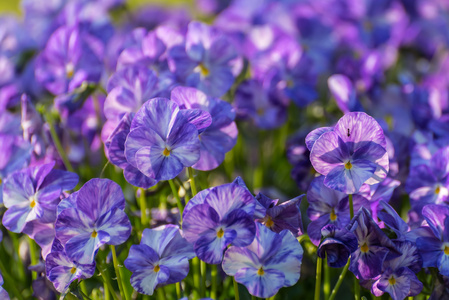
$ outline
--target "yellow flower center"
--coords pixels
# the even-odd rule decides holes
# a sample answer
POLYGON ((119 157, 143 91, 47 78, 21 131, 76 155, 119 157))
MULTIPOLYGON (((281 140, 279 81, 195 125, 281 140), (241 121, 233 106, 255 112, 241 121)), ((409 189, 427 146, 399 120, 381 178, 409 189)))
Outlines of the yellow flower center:
POLYGON ((257 111, 257 115, 260 116, 264 115, 265 111, 263 108, 258 108, 257 111))
POLYGON ((70 274, 75 274, 77 269, 76 267, 72 267, 70 271, 72 273, 70 274))
POLYGON ((94 230, 91 235, 92 238, 96 238, 98 234, 98 233, 94 230))
POLYGON ((446 255, 448 255, 449 257, 449 247, 447 244, 444 249, 445 256, 446 255))
POLYGON ((335 221, 337 218, 337 214, 336 216, 335 212, 333 208, 330 214, 330 219, 331 221, 335 221))
POLYGON ((158 265, 154 266, 154 267, 153 271, 157 273, 158 272, 160 271, 160 267, 161 266, 158 265))
POLYGON ((257 272, 257 273, 259 276, 263 276, 265 272, 264 273, 263 267, 260 267, 257 272))
POLYGON ((171 152, 168 148, 167 150, 167 146, 163 151, 163 155, 167 157, 170 155, 171 152))
POLYGON ((35 207, 36 203, 36 202, 33 198, 30 203, 30 207, 33 208, 35 207))
POLYGON ((266 227, 267 227, 271 228, 274 224, 273 219, 272 221, 271 217, 268 216, 267 221, 265 223, 266 227))
POLYGON ((209 69, 202 64, 199 64, 197 68, 201 75, 204 77, 208 76, 210 72, 209 69))
POLYGON ((350 161, 349 161, 345 164, 345 168, 349 170, 352 168, 352 165, 350 161))
POLYGON ((389 281, 390 285, 392 285, 396 284, 396 280, 393 275, 388 281, 389 281))
POLYGON ((66 66, 66 76, 69 80, 70 79, 74 76, 74 65, 72 63, 68 63, 66 66))
POLYGON ((363 253, 365 253, 369 251, 369 248, 367 244, 365 243, 360 247, 362 248, 360 248, 363 253))
POLYGON ((222 238, 224 236, 224 232, 222 228, 220 228, 217 232, 217 236, 218 238, 222 238))
POLYGON ((436 187, 434 192, 436 193, 434 194, 439 194, 441 189, 440 190, 440 186, 438 186, 436 187))

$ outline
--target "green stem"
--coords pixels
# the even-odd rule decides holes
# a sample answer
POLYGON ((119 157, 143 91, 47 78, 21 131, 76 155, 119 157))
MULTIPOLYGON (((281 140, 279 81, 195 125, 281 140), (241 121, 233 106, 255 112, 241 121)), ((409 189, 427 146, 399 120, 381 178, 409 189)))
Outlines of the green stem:
POLYGON ((321 283, 322 265, 322 258, 318 257, 317 256, 316 273, 316 278, 315 293, 314 300, 318 300, 320 299, 321 283))
POLYGON ((59 138, 54 126, 53 119, 50 112, 44 115, 45 119, 49 126, 51 136, 59 154, 67 170, 71 172, 75 172, 68 158, 59 138))
POLYGON ((157 295, 160 300, 165 300, 167 299, 163 287, 159 287, 157 290, 157 295))
POLYGON ((197 194, 197 190, 195 182, 193 169, 190 167, 189 166, 188 171, 190 182, 191 189, 192 193, 192 197, 196 195, 197 194))
POLYGON ((233 277, 233 283, 235 296, 235 300, 239 300, 240 299, 239 295, 238 284, 235 279, 235 277, 233 277))
MULTIPOLYGON (((107 273, 106 272, 106 268, 104 272, 102 272, 98 266, 97 264, 97 269, 102 277, 104 283, 107 287, 107 289, 110 293, 112 296, 114 300, 119 300, 119 299, 116 294, 109 279, 110 279, 110 275, 109 277, 107 273)), ((106 293, 106 288, 105 290, 105 295, 106 293)), ((106 300, 106 295, 105 298, 106 300)))
POLYGON ((353 198, 353 196, 354 195, 350 194, 347 196, 349 197, 349 201, 350 215, 351 221, 354 216, 353 198))
POLYGON ((170 186, 174 197, 176 198, 178 209, 180 213, 180 219, 182 225, 182 221, 183 209, 184 209, 180 198, 179 195, 178 190, 177 192, 176 187, 172 179, 171 179, 169 180, 168 181, 170 186))
POLYGON ((328 265, 327 253, 324 265, 324 283, 323 288, 324 298, 327 299, 329 298, 330 292, 330 272, 331 270, 328 265))
POLYGON ((85 297, 89 299, 89 297, 85 295, 87 295, 87 288, 84 280, 80 280, 79 285, 81 293, 82 291, 83 297, 85 297))
POLYGON ((354 275, 354 294, 355 300, 359 300, 360 298, 360 286, 358 281, 356 277, 354 275))
POLYGON ((9 275, 9 271, 4 267, 2 260, 0 260, 0 270, 3 276, 5 281, 8 285, 15 296, 16 297, 20 300, 24 300, 24 298, 21 293, 18 289, 16 285, 17 283, 17 281, 10 276, 12 275, 9 275))
POLYGON ((200 261, 198 257, 194 257, 192 260, 193 275, 194 287, 195 287, 194 291, 195 295, 194 299, 198 299, 200 297, 201 291, 201 284, 200 265, 200 261))
POLYGON ((117 260, 116 250, 114 245, 110 245, 111 250, 113 259, 113 263, 115 272, 116 273, 117 281, 121 297, 123 298, 121 299, 127 300, 126 294, 124 293, 124 289, 118 264, 118 258, 117 260))
POLYGON ((218 274, 217 265, 212 265, 211 270, 211 298, 213 299, 217 299, 217 295, 218 279, 218 274))
POLYGON ((19 249, 20 245, 20 242, 16 233, 9 232, 9 234, 10 236, 14 247, 15 253, 17 256, 17 261, 14 263, 17 263, 18 267, 18 271, 20 278, 22 281, 24 280, 26 276, 25 273, 25 269, 21 258, 20 257, 19 249))
POLYGON ((177 282, 175 286, 176 290, 176 294, 178 299, 181 299, 182 297, 182 295, 181 282, 177 282))
POLYGON ((147 217, 147 208, 145 196, 145 189, 141 188, 140 189, 140 196, 139 198, 140 200, 141 218, 141 222, 143 227, 145 228, 149 225, 149 221, 147 217))
POLYGON ((335 285, 334 289, 333 289, 330 297, 329 300, 331 300, 335 299, 337 293, 339 288, 340 287, 347 272, 350 264, 350 258, 349 258, 347 263, 343 269, 341 274, 340 275, 336 284, 335 285))
POLYGON ((107 284, 107 283, 104 282, 103 284, 104 292, 104 300, 110 300, 110 293, 109 288, 107 284))
POLYGON ((201 293, 201 297, 205 297, 206 284, 207 272, 206 263, 204 261, 200 261, 200 269, 201 273, 202 283, 201 288, 202 286, 201 293))
MULTIPOLYGON (((39 259, 37 256, 37 252, 36 245, 34 240, 30 238, 28 238, 29 250, 31 265, 35 265, 38 264, 39 260, 39 259)), ((37 279, 37 273, 33 271, 32 272, 32 279, 35 280, 37 279)))

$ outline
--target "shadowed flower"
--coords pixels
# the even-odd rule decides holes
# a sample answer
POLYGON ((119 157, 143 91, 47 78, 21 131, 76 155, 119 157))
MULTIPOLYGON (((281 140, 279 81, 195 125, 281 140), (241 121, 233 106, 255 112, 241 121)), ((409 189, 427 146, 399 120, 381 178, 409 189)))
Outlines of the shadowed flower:
POLYGON ((332 224, 327 224, 321 231, 321 235, 324 237, 318 248, 317 255, 323 259, 327 257, 327 262, 330 267, 336 268, 340 268, 344 266, 347 262, 350 255, 356 250, 358 246, 357 239, 353 233, 344 228, 338 230, 336 226, 332 224))
POLYGON ((130 249, 128 257, 124 263, 127 269, 134 273, 131 277, 131 285, 140 293, 152 295, 157 287, 179 282, 185 278, 189 271, 189 259, 195 257, 193 246, 184 239, 181 235, 178 226, 172 225, 166 225, 151 229, 144 229, 140 245, 132 245, 130 249))
POLYGON ((226 184, 205 190, 199 193, 189 201, 189 204, 184 211, 183 218, 183 232, 185 237, 189 242, 194 244, 195 253, 202 260, 210 264, 218 264, 222 261, 223 253, 227 246, 231 244, 239 247, 243 247, 249 245, 253 241, 256 229, 256 227, 253 217, 255 206, 255 200, 249 191, 235 182, 230 184, 226 184))

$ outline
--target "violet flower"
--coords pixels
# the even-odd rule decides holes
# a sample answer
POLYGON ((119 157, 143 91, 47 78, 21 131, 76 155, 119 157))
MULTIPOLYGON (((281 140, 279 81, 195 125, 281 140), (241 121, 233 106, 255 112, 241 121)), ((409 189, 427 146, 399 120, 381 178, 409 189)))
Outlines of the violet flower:
POLYGON ((416 239, 416 243, 419 250, 423 257, 423 267, 434 267, 438 268, 441 274, 445 276, 449 276, 449 207, 445 205, 432 204, 424 206, 422 213, 433 233, 433 237, 419 237, 416 239))
POLYGON ((89 264, 93 262, 96 253, 99 247, 104 244, 115 245, 121 244, 127 240, 131 232, 131 225, 127 215, 124 211, 125 205, 125 201, 123 193, 119 185, 112 181, 107 179, 100 179, 96 178, 90 180, 79 190, 75 196, 60 203, 64 207, 61 207, 55 224, 56 236, 65 249, 67 256, 71 259, 83 264, 89 264))
POLYGON ((228 152, 234 147, 237 141, 238 130, 234 121, 235 117, 235 112, 232 106, 228 103, 220 99, 216 98, 207 97, 206 94, 194 88, 182 87, 177 87, 171 91, 171 99, 178 104, 181 109, 200 109, 210 113, 212 120, 210 126, 199 131, 200 147, 200 157, 197 163, 192 166, 192 168, 204 171, 215 169, 224 161, 225 155, 228 152))
POLYGON ((364 183, 371 185, 382 181, 387 175, 389 168, 388 154, 386 150, 386 141, 381 127, 373 118, 362 112, 353 112, 345 115, 340 119, 334 127, 320 128, 313 131, 306 137, 306 143, 311 152, 310 157, 311 162, 317 172, 325 176, 324 183, 327 187, 349 194, 357 193, 364 183))
MULTIPOLYGON (((328 224, 334 224, 338 230, 347 226, 351 220, 350 219, 349 199, 347 194, 326 187, 324 183, 324 176, 319 176, 312 181, 307 192, 307 198, 309 205, 307 212, 308 216, 312 221, 308 226, 307 231, 312 242, 317 246, 319 245, 321 238, 321 231, 324 226, 328 224)), ((369 203, 363 192, 353 195, 353 199, 354 211, 358 211, 359 207, 369 207, 369 203)), ((369 189, 367 185, 364 185, 363 190, 369 189)))
POLYGON ((222 261, 223 253, 227 246, 231 244, 239 247, 243 247, 249 245, 253 241, 256 229, 253 217, 255 206, 255 202, 254 198, 248 190, 235 182, 230 184, 226 184, 201 191, 195 197, 190 200, 183 213, 183 232, 186 239, 193 244, 196 255, 202 260, 210 264, 218 264, 222 261))
POLYGON ((67 256, 63 249, 62 251, 53 251, 47 255, 45 263, 46 269, 46 275, 49 280, 53 283, 57 291, 64 294, 67 290, 70 285, 70 283, 77 279, 84 279, 89 278, 93 276, 95 272, 95 262, 87 264, 82 264, 78 263, 67 256))
POLYGON ((423 285, 418 279, 415 273, 418 273, 422 267, 422 259, 418 250, 414 244, 410 242, 397 242, 396 244, 401 255, 387 255, 382 266, 383 271, 374 282, 371 291, 375 296, 379 297, 386 292, 389 293, 393 300, 402 300, 407 297, 416 296, 421 292, 423 285))
POLYGON ((279 233, 283 230, 288 229, 296 238, 304 233, 300 209, 301 202, 305 195, 299 196, 285 202, 279 203, 279 199, 271 199, 260 192, 256 197, 256 199, 266 210, 266 214, 261 218, 256 219, 256 221, 263 224, 274 232, 279 233))
POLYGON ((358 244, 356 236, 350 231, 345 228, 339 229, 333 224, 329 224, 324 226, 321 232, 323 239, 318 247, 317 253, 318 257, 325 258, 327 257, 327 262, 330 267, 337 268, 341 268, 347 263, 348 259, 353 252, 357 250, 358 244))
POLYGON ((28 168, 12 174, 5 180, 3 191, 4 203, 8 209, 5 213, 2 221, 4 226, 9 230, 17 233, 22 232, 26 224, 31 221, 38 220, 43 223, 51 223, 55 221, 56 217, 56 208, 59 203, 62 192, 73 189, 78 182, 78 176, 73 173, 65 171, 53 169, 55 162, 28 168))
POLYGON ((199 129, 208 127, 211 123, 211 118, 209 113, 201 110, 180 110, 176 103, 164 98, 155 98, 145 103, 142 107, 136 114, 131 124, 131 129, 126 139, 125 146, 125 156, 128 162, 145 175, 157 181, 172 179, 178 175, 184 167, 190 167, 199 161, 200 155, 200 143, 198 135, 199 129))
POLYGON ((151 229, 144 229, 140 245, 132 245, 130 249, 128 257, 124 262, 126 268, 133 272, 131 279, 131 285, 140 293, 148 295, 153 295, 155 289, 162 286, 182 281, 187 275, 189 271, 189 259, 195 257, 193 246, 182 237, 178 226, 172 225, 166 225, 151 229))
POLYGON ((225 273, 230 276, 234 276, 236 281, 246 286, 251 295, 262 298, 266 298, 274 296, 280 288, 294 285, 299 280, 303 250, 300 244, 288 230, 284 230, 277 234, 258 222, 254 240, 251 244, 245 247, 239 246, 231 246, 226 252, 224 257, 222 266, 225 273))

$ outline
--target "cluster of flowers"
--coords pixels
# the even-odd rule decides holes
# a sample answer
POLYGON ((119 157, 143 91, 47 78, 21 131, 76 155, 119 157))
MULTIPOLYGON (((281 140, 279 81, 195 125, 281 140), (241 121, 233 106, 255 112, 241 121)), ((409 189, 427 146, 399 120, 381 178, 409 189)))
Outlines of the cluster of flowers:
MULTIPOLYGON (((110 244, 113 260, 117 260, 115 247, 143 234, 139 245, 132 245, 124 265, 132 273, 131 284, 139 293, 152 295, 156 288, 184 280, 189 272, 189 260, 196 258, 210 265, 220 265, 225 274, 246 286, 251 295, 267 298, 299 281, 303 250, 297 239, 316 245, 317 274, 321 274, 321 258, 331 267, 352 271, 359 284, 377 296, 387 293, 396 300, 419 294, 423 289, 435 299, 449 297, 449 75, 449 40, 447 36, 449 6, 445 0, 374 0, 236 1, 198 0, 197 5, 207 23, 194 20, 187 11, 147 6, 136 12, 128 10, 124 0, 26 0, 22 1, 23 21, 11 16, 0 16, 0 200, 3 226, 11 232, 26 234, 40 246, 45 269, 33 284, 35 294, 48 295, 48 287, 39 283, 50 280, 59 293, 68 293, 72 282, 94 277, 99 250, 110 244), (304 194, 287 201, 273 200, 269 192, 254 195, 239 176, 195 193, 194 172, 217 170, 237 143, 239 131, 291 128, 299 120, 304 127, 288 142, 287 156, 293 167, 292 176, 304 194), (145 205, 132 210, 123 192, 135 186, 145 199, 145 190, 162 188, 167 180, 179 205, 172 223, 153 228, 135 227, 135 214, 146 217, 145 205), (183 171, 189 168, 192 199, 180 197, 173 179, 177 178, 185 195, 183 171), (123 170, 123 178, 101 179, 97 171, 106 161, 114 166, 109 174, 123 170), (300 208, 306 194, 308 204, 307 215, 310 222, 304 232, 300 208), (399 214, 410 200, 407 223, 399 214), (432 273, 434 291, 422 278, 432 273), (316 129, 317 121, 335 126, 316 129)), ((120 295, 127 298, 116 268, 120 295)), ((117 295, 109 284, 107 292, 117 295)))

